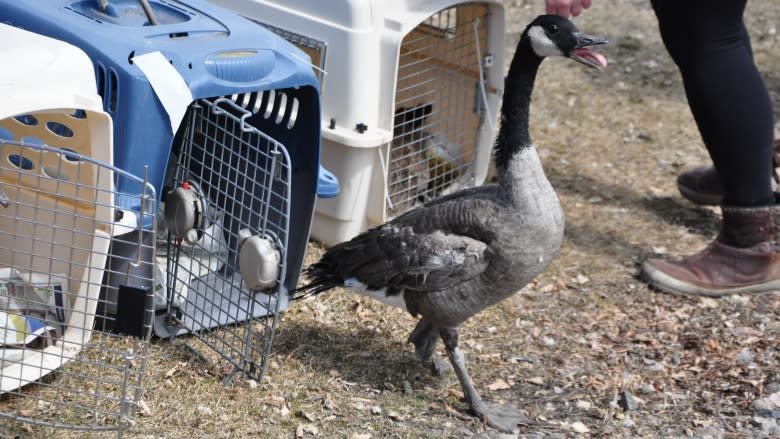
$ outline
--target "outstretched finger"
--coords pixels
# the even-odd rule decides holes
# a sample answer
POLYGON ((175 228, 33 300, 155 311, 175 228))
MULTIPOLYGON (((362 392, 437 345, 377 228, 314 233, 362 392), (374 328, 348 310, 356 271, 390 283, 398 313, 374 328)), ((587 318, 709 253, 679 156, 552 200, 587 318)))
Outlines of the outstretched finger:
POLYGON ((565 18, 568 18, 570 15, 570 5, 566 4, 562 4, 558 5, 557 10, 555 13, 556 14, 565 18))
POLYGON ((563 17, 568 18, 570 14, 570 10, 571 0, 548 0, 545 2, 546 8, 546 13, 551 14, 558 15, 563 17))

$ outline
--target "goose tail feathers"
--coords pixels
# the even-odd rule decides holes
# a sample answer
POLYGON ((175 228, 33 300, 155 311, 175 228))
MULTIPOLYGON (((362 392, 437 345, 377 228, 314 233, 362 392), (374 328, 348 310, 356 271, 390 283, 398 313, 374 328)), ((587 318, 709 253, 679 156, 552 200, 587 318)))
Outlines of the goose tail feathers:
POLYGON ((310 282, 290 291, 288 294, 291 301, 299 301, 322 293, 336 287, 345 286, 342 278, 336 275, 323 269, 316 264, 304 270, 304 274, 308 276, 311 280, 310 282))

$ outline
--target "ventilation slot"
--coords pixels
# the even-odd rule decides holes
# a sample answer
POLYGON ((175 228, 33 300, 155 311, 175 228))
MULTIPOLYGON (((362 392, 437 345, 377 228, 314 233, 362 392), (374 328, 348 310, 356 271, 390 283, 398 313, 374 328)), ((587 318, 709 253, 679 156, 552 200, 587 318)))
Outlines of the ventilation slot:
POLYGON ((108 110, 110 113, 114 113, 118 106, 118 80, 117 73, 111 68, 108 75, 108 89, 109 95, 108 99, 109 105, 108 110))
POLYGON ((106 70, 104 66, 100 63, 95 63, 95 69, 97 85, 98 94, 99 94, 104 103, 104 108, 106 108, 106 95, 107 97, 106 88, 106 70))
POLYGON ((295 125, 300 107, 300 102, 297 97, 292 96, 284 92, 272 90, 261 92, 256 92, 240 94, 234 94, 230 98, 234 103, 245 109, 253 114, 262 114, 263 118, 272 120, 275 124, 284 126, 288 129, 292 129, 295 125))
POLYGON ((58 136, 63 137, 69 138, 74 136, 74 132, 67 125, 54 121, 50 121, 46 123, 47 128, 53 133, 58 136))
POLYGON ((276 98, 276 93, 273 89, 267 92, 264 92, 264 96, 265 110, 263 117, 266 119, 270 118, 272 113, 276 98))
POLYGON ((29 115, 25 115, 15 116, 14 119, 19 122, 25 125, 30 126, 35 126, 38 124, 38 120, 32 115, 27 114, 29 115))
POLYGON ((98 93, 101 97, 103 101, 104 109, 113 114, 118 108, 118 95, 119 81, 118 76, 115 70, 107 68, 99 62, 95 64, 96 77, 98 93))

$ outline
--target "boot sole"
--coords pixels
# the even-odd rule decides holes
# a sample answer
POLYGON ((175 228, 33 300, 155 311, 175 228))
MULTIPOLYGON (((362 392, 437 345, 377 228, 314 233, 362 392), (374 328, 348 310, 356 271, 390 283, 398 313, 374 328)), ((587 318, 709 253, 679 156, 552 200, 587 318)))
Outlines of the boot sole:
POLYGON ((722 194, 702 193, 684 185, 678 183, 678 190, 683 197, 696 204, 708 206, 716 206, 721 204, 722 200, 722 194))
MULTIPOLYGON (((677 184, 678 190, 683 197, 695 204, 706 206, 718 206, 722 204, 723 195, 719 193, 706 193, 698 191, 695 189, 682 184, 678 180, 677 184)), ((777 191, 780 185, 772 179, 772 190, 777 191)))
POLYGON ((712 289, 681 281, 666 274, 646 264, 642 264, 642 278, 656 290, 678 296, 685 296, 696 295, 710 297, 720 297, 742 293, 762 294, 780 290, 780 280, 771 281, 766 283, 719 289, 712 289))

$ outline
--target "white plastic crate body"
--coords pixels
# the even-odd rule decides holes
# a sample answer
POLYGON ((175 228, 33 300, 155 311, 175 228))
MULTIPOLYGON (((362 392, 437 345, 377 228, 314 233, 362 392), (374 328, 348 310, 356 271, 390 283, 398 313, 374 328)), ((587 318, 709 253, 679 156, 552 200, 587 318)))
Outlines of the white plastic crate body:
MULTIPOLYGON (((322 125, 323 145, 321 163, 339 178, 341 193, 336 199, 318 200, 311 235, 326 244, 341 242, 414 206, 415 202, 396 193, 403 184, 391 180, 404 178, 403 164, 395 164, 401 171, 394 174, 390 164, 398 155, 391 151, 408 133, 409 122, 396 114, 402 107, 407 110, 430 104, 433 108, 424 120, 412 123, 419 135, 412 144, 446 136, 449 129, 469 130, 469 140, 460 134, 446 140, 466 150, 461 167, 466 186, 482 184, 487 176, 493 140, 491 122, 495 123, 503 82, 504 7, 500 2, 349 0, 335 2, 262 0, 210 0, 254 20, 322 44, 321 57, 313 56, 314 64, 327 72, 322 77, 322 125), (444 45, 419 44, 419 34, 435 32, 444 45), (469 88, 468 92, 448 101, 442 89, 469 88), (457 26, 446 30, 440 21, 442 14, 449 15, 457 26), (409 71, 410 65, 429 66, 433 69, 430 74, 409 71), (445 107, 452 106, 474 114, 467 117, 453 113, 445 107), (447 40, 460 47, 459 52, 446 49, 447 40), (481 97, 478 85, 480 75, 485 96, 481 97), (485 100, 489 109, 483 112, 485 100)), ((441 172, 433 168, 419 185, 427 187, 441 172)), ((443 193, 441 189, 417 197, 421 203, 443 193)))

